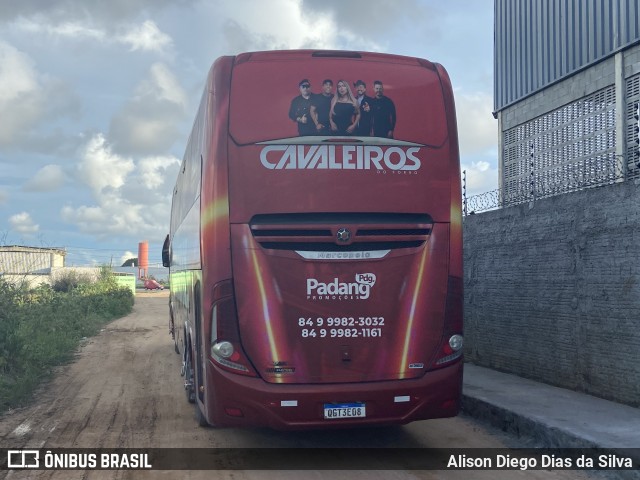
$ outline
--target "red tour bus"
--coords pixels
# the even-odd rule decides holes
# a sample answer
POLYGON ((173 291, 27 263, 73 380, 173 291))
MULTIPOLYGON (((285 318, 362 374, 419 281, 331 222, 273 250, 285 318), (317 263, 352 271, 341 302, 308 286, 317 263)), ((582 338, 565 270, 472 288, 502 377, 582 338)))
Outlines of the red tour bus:
POLYGON ((267 426, 278 429, 403 424, 416 420, 454 416, 459 412, 462 384, 462 316, 463 288, 460 173, 456 122, 451 83, 443 67, 423 59, 373 53, 322 51, 271 51, 220 57, 211 68, 173 194, 170 228, 163 250, 163 262, 170 267, 170 316, 176 351, 182 354, 187 398, 195 404, 199 424, 221 426, 267 426))

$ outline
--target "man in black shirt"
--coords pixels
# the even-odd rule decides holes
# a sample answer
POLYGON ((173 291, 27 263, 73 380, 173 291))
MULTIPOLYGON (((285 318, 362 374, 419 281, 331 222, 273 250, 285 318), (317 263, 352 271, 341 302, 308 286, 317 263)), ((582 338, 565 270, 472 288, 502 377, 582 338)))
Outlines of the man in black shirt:
POLYGON ((300 95, 292 99, 289 111, 289 118, 293 121, 297 123, 299 135, 302 136, 315 135, 315 127, 310 114, 312 96, 310 83, 308 79, 304 79, 299 82, 300 95))
POLYGON ((388 97, 384 96, 384 88, 381 81, 375 80, 374 85, 375 99, 373 107, 373 134, 378 137, 393 138, 396 121, 396 112, 394 102, 388 97))
POLYGON ((365 82, 361 80, 357 80, 354 84, 357 94, 356 100, 357 100, 360 110, 360 119, 355 131, 355 135, 360 136, 371 136, 372 118, 372 107, 374 103, 374 99, 366 95, 366 86, 365 82))
POLYGON ((330 122, 330 116, 331 102, 334 96, 333 91, 333 81, 329 79, 325 79, 323 82, 322 93, 318 94, 312 96, 311 109, 311 116, 316 130, 316 134, 324 136, 331 135, 330 122))

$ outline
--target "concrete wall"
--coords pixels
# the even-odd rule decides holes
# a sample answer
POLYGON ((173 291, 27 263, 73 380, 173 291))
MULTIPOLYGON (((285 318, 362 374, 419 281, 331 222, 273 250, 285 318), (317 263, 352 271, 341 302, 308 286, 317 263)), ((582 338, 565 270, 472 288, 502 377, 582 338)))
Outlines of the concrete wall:
POLYGON ((465 300, 465 358, 472 363, 640 407, 640 182, 628 182, 553 197, 514 207, 468 216, 464 220, 465 300))
POLYGON ((28 288, 35 288, 42 284, 51 285, 51 279, 49 273, 35 273, 13 274, 8 274, 4 273, 0 275, 3 280, 10 284, 17 285, 22 285, 28 288))

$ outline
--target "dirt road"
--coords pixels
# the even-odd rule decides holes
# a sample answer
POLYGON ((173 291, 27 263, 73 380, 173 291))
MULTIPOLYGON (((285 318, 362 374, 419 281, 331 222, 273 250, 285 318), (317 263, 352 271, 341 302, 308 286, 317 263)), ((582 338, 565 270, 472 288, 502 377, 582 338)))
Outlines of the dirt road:
MULTIPOLYGON (((193 405, 187 402, 180 375, 180 357, 175 354, 168 330, 167 292, 138 293, 133 312, 128 316, 110 323, 99 335, 86 341, 79 350, 74 362, 60 369, 53 380, 38 392, 35 401, 30 407, 10 412, 0 419, 0 436, 3 448, 142 448, 161 447, 202 448, 389 447, 426 448, 503 447, 507 438, 464 417, 415 423, 402 427, 332 431, 292 432, 284 433, 265 429, 249 430, 201 428, 196 425, 193 405)), ((324 471, 259 471, 249 470, 193 471, 133 471, 127 470, 59 471, 0 471, 8 479, 42 478, 67 479, 153 479, 157 478, 214 479, 276 478, 281 479, 312 478, 316 479, 425 478, 479 479, 544 478, 589 478, 579 472, 511 471, 324 471)))

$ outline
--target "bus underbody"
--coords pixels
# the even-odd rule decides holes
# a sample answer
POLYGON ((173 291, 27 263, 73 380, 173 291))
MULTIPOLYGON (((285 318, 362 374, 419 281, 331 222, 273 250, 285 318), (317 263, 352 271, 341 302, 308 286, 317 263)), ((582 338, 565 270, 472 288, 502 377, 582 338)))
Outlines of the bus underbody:
MULTIPOLYGON (((212 391, 205 391, 209 403, 205 406, 199 405, 211 425, 229 427, 268 427, 279 430, 289 430, 319 428, 338 428, 377 425, 406 424, 413 421, 456 416, 459 412, 462 386, 462 360, 452 366, 426 373, 422 378, 367 383, 308 385, 269 384, 258 378, 245 377, 222 371, 212 364, 208 370, 207 384, 212 386, 212 391), (362 417, 343 417, 325 418, 330 408, 361 409, 362 417)), ((342 410, 330 410, 337 413, 342 410)))

